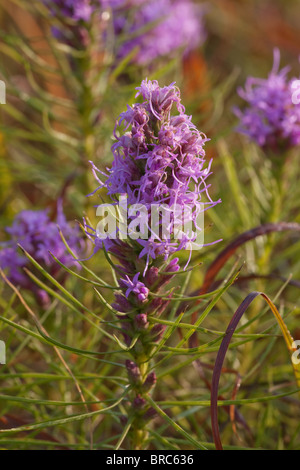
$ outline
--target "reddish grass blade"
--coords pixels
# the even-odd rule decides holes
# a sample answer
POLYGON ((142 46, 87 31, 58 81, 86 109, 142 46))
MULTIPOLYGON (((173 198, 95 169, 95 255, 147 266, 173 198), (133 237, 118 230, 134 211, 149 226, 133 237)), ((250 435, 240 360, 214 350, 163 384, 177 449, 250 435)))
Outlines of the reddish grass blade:
MULTIPOLYGON (((215 444, 217 450, 221 450, 223 449, 219 431, 218 418, 218 395, 219 383, 224 361, 230 342, 240 320, 247 309, 256 297, 261 296, 263 297, 270 307, 279 325, 291 356, 295 350, 292 345, 294 341, 276 307, 266 294, 256 291, 249 294, 240 305, 233 316, 227 328, 219 350, 216 359, 213 373, 211 391, 211 420, 213 436, 215 444)), ((294 372, 297 383, 300 389, 300 366, 293 363, 294 372)))
MULTIPOLYGON (((27 424, 31 424, 28 421, 23 418, 8 413, 6 414, 0 418, 0 428, 1 430, 10 429, 19 426, 23 426, 27 424)), ((43 440, 53 442, 60 444, 60 441, 55 438, 51 435, 45 431, 41 431, 35 435, 35 438, 39 440, 43 440)), ((30 432, 28 432, 21 433, 25 435, 29 433, 30 432)), ((57 447, 58 450, 61 447, 57 447)))
MULTIPOLYGON (((300 224, 296 223, 280 222, 278 223, 270 223, 258 226, 241 234, 230 243, 217 257, 208 268, 202 285, 199 291, 196 292, 195 295, 201 295, 207 293, 211 288, 218 274, 230 257, 232 257, 238 248, 249 241, 253 240, 258 237, 261 236, 276 232, 289 231, 300 231, 300 224)), ((190 342, 193 347, 197 346, 197 342, 194 335, 190 342)), ((192 323, 195 323, 198 313, 196 312, 191 316, 192 323)))
POLYGON ((207 293, 211 285, 214 281, 219 272, 231 256, 233 256, 237 249, 241 246, 249 241, 253 240, 258 237, 261 236, 276 232, 289 231, 300 231, 300 224, 294 223, 281 222, 277 223, 270 223, 259 226, 245 232, 240 235, 231 242, 217 257, 209 267, 206 273, 204 281, 200 291, 198 295, 205 293, 207 293))
MULTIPOLYGON (((246 431, 248 432, 250 437, 253 438, 253 436, 250 428, 241 414, 234 405, 227 406, 225 405, 221 408, 229 415, 232 425, 233 431, 237 436, 239 438, 236 427, 236 422, 243 426, 246 431)), ((211 392, 211 383, 206 377, 203 369, 213 370, 214 368, 211 364, 207 364, 202 362, 197 358, 193 363, 201 378, 205 384, 208 390, 211 392)), ((241 384, 241 379, 240 375, 236 370, 229 368, 222 367, 221 374, 233 374, 236 376, 235 385, 231 396, 231 400, 235 400, 239 389, 241 384)), ((218 399, 225 400, 225 397, 219 394, 218 399)))

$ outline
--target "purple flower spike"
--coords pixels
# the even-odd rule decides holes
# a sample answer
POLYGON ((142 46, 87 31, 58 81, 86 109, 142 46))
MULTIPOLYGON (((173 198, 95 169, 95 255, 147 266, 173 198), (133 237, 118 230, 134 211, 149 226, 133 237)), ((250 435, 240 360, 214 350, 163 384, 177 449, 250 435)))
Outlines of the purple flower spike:
MULTIPOLYGON (((137 89, 137 95, 143 102, 127 106, 127 110, 120 115, 116 127, 124 125, 124 131, 115 132, 116 140, 112 147, 113 163, 106 177, 93 163, 92 167, 100 187, 105 186, 112 201, 118 204, 118 196, 127 194, 127 205, 142 205, 150 213, 153 205, 170 208, 175 207, 179 209, 171 214, 167 234, 162 232, 160 221, 153 228, 149 217, 142 234, 148 235, 136 239, 137 246, 135 256, 128 254, 128 261, 138 257, 141 261, 145 282, 149 287, 156 279, 154 261, 160 259, 167 260, 172 254, 185 249, 190 251, 197 237, 196 232, 199 228, 197 224, 198 216, 207 209, 216 205, 219 201, 213 202, 209 195, 206 180, 210 174, 210 162, 206 167, 204 145, 209 139, 194 126, 190 116, 186 115, 181 101, 179 89, 172 83, 161 88, 156 80, 145 79, 137 89), (194 227, 179 237, 174 237, 175 227, 185 216, 194 227), (153 269, 150 276, 145 277, 149 269, 153 269), (189 214, 184 214, 188 207, 192 208, 189 214), (202 203, 202 197, 207 197, 207 202, 202 203), (102 183, 101 178, 107 180, 102 183)), ((108 251, 117 254, 120 244, 118 240, 105 240, 104 245, 108 251)), ((180 268, 175 260, 170 266, 170 270, 175 272, 180 268)), ((128 262, 122 262, 123 267, 129 272, 128 262)), ((126 295, 132 290, 132 284, 127 285, 131 289, 126 295)), ((140 291, 136 295, 148 293, 140 291)), ((134 276, 137 270, 133 270, 134 276)))
POLYGON ((157 379, 155 372, 151 372, 146 378, 143 384, 143 391, 148 392, 155 386, 157 379))
POLYGON ((293 103, 293 86, 295 79, 288 79, 289 66, 279 70, 280 60, 280 53, 278 49, 274 50, 274 65, 267 79, 262 79, 249 77, 246 82, 244 89, 240 88, 238 91, 239 95, 246 101, 248 105, 244 110, 234 109, 236 115, 240 121, 237 131, 248 136, 253 141, 257 143, 260 147, 277 152, 300 144, 300 104, 293 103))
POLYGON ((172 290, 163 293, 165 285, 169 283, 180 269, 179 258, 171 256, 185 248, 191 253, 195 239, 199 242, 195 229, 202 230, 198 217, 199 213, 217 204, 209 196, 206 180, 210 174, 210 162, 206 166, 204 146, 208 139, 196 128, 181 102, 180 92, 174 83, 161 88, 156 80, 143 80, 137 91, 136 97, 141 101, 129 106, 118 118, 114 134, 117 141, 112 145, 113 161, 112 166, 105 174, 92 163, 92 169, 99 189, 105 187, 114 208, 118 207, 122 222, 114 215, 110 237, 99 232, 99 223, 96 230, 87 226, 87 234, 97 248, 102 247, 117 260, 113 268, 123 276, 118 281, 121 292, 117 293, 113 305, 119 312, 125 313, 126 322, 121 323, 124 340, 134 361, 127 361, 126 368, 133 391, 132 408, 130 412, 137 418, 151 419, 153 412, 146 405, 146 397, 155 385, 157 376, 151 371, 146 377, 147 363, 153 354, 154 343, 161 342, 167 326, 159 323, 153 324, 153 319, 166 312, 172 297, 172 290), (140 230, 132 230, 137 212, 144 223, 139 222, 140 230), (134 379, 142 374, 142 384, 134 379), (184 233, 187 223, 194 223, 184 233), (138 372, 136 364, 141 368, 138 372))
POLYGON ((142 396, 138 395, 134 400, 133 403, 133 407, 137 410, 142 410, 145 406, 147 402, 146 401, 142 396))
POLYGON ((159 342, 163 336, 164 333, 166 329, 166 325, 160 324, 155 324, 152 329, 151 331, 152 341, 159 342))
POLYGON ((140 371, 138 367, 133 361, 128 360, 127 359, 125 364, 128 374, 129 378, 131 382, 132 383, 136 384, 141 382, 141 375, 140 371))
POLYGON ((111 40, 111 30, 113 30, 117 45, 115 52, 117 61, 136 51, 131 60, 140 65, 150 64, 160 57, 172 57, 179 51, 186 55, 204 42, 206 36, 203 19, 206 9, 190 0, 42 0, 53 16, 59 16, 62 20, 66 19, 65 24, 60 27, 51 28, 53 35, 63 41, 77 46, 86 45, 89 41, 89 36, 93 15, 95 15, 99 34, 99 43, 105 44, 111 40))
MULTIPOLYGON (((140 101, 130 106, 119 116, 114 133, 116 140, 112 147, 113 162, 107 176, 92 163, 92 168, 99 189, 105 187, 111 200, 110 208, 106 212, 114 212, 111 207, 119 209, 106 225, 112 228, 100 233, 100 223, 96 229, 87 226, 87 235, 94 241, 96 249, 101 246, 118 261, 112 265, 122 278, 118 281, 121 293, 116 293, 114 306, 121 312, 125 313, 125 321, 121 324, 125 342, 134 361, 127 361, 126 366, 132 391, 132 407, 129 412, 136 426, 140 426, 140 418, 151 419, 153 412, 147 404, 147 396, 156 384, 155 372, 148 373, 148 364, 153 355, 156 343, 162 341, 167 325, 152 321, 166 311, 172 299, 173 290, 164 293, 164 288, 180 269, 178 257, 171 258, 173 254, 187 248, 191 252, 196 237, 196 246, 201 245, 195 229, 203 230, 198 219, 199 212, 216 205, 209 195, 206 180, 210 173, 210 163, 206 166, 204 146, 207 140, 206 136, 198 131, 181 103, 179 90, 173 82, 168 86, 160 87, 157 81, 144 80, 137 89, 137 96, 140 101), (134 379, 141 373, 142 383, 134 379), (140 230, 133 229, 137 221, 136 214, 140 230), (209 199, 202 203, 203 196, 209 199), (190 225, 185 233, 187 221, 190 225)), ((99 205, 100 212, 104 207, 99 205)))

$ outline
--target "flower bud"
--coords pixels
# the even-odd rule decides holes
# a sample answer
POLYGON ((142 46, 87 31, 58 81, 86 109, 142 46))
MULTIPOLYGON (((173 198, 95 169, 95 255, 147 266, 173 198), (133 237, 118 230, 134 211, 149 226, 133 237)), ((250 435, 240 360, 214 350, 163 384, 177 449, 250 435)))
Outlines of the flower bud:
POLYGON ((150 287, 158 280, 159 276, 159 270, 157 267, 153 266, 146 272, 145 279, 146 285, 148 285, 150 287))
POLYGON ((147 319, 147 315, 145 314, 137 314, 134 320, 137 330, 142 331, 147 329, 149 325, 149 323, 147 319))
POLYGON ((134 399, 133 403, 133 407, 137 410, 141 410, 146 404, 146 400, 139 395, 134 399))
POLYGON ((166 325, 159 324, 155 324, 151 330, 151 340, 157 342, 163 337, 164 332, 166 328, 166 325))
POLYGON ((125 322, 121 324, 122 328, 122 332, 125 343, 128 346, 130 346, 132 339, 132 329, 130 324, 125 322))
POLYGON ((123 415, 120 416, 120 421, 123 426, 125 426, 127 424, 128 420, 127 416, 123 415))
POLYGON ((155 372, 151 372, 147 377, 143 384, 143 391, 148 392, 155 386, 157 380, 155 372))
POLYGON ((128 374, 129 380, 131 384, 135 385, 140 383, 141 381, 141 374, 137 364, 132 361, 128 360, 126 360, 126 363, 125 363, 128 374))

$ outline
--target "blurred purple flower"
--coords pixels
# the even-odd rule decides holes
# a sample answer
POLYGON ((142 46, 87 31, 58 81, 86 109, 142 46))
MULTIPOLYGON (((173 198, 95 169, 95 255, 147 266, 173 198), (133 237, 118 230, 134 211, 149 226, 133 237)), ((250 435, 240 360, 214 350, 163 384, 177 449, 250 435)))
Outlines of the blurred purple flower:
MULTIPOLYGON (((92 163, 92 169, 100 187, 105 187, 113 203, 117 203, 120 195, 126 194, 128 205, 141 204, 148 210, 148 239, 138 238, 129 242, 117 239, 108 238, 100 240, 97 236, 97 232, 90 227, 87 227, 87 234, 94 241, 96 250, 104 246, 106 250, 114 255, 120 263, 118 269, 124 271, 125 279, 120 280, 120 285, 124 290, 124 296, 130 300, 129 294, 134 293, 138 301, 146 301, 149 293, 143 289, 151 289, 154 283, 158 289, 173 276, 161 276, 158 272, 164 262, 167 262, 165 270, 175 275, 179 269, 178 258, 170 262, 171 255, 184 249, 192 250, 191 245, 197 237, 195 230, 178 239, 173 235, 177 216, 172 211, 167 233, 161 233, 161 221, 153 237, 150 212, 154 205, 167 208, 178 207, 182 210, 189 206, 193 208, 189 215, 197 230, 202 230, 197 225, 197 218, 200 212, 216 205, 219 201, 214 202, 209 195, 206 180, 210 173, 210 163, 205 169, 205 155, 204 146, 208 139, 204 134, 199 132, 185 111, 180 99, 180 93, 174 83, 168 86, 160 87, 157 81, 144 80, 137 90, 137 97, 141 97, 143 103, 135 103, 120 115, 115 128, 116 143, 112 145, 113 158, 112 168, 105 174, 92 163), (137 279, 141 271, 144 277, 144 284, 137 279), (203 193, 208 201, 202 203, 203 193), (122 125, 125 130, 116 129, 122 125), (105 181, 101 181, 104 175, 105 181)), ((124 303, 119 298, 120 312, 124 312, 124 303)))
POLYGON ((66 22, 65 30, 60 30, 56 27, 52 29, 54 35, 60 39, 69 42, 67 29, 73 30, 73 34, 77 39, 76 44, 86 44, 88 25, 95 11, 98 15, 99 32, 105 42, 111 40, 111 36, 108 32, 110 20, 112 23, 117 45, 116 50, 117 59, 121 59, 136 49, 138 49, 132 60, 139 64, 149 64, 159 57, 171 55, 180 48, 185 54, 196 48, 204 42, 206 36, 203 21, 205 9, 191 0, 42 0, 55 17, 58 13, 61 18, 65 18, 72 22, 66 22))
POLYGON ((293 85, 296 79, 288 79, 289 66, 280 70, 280 53, 278 49, 274 50, 274 65, 267 79, 262 79, 249 77, 246 82, 245 89, 239 88, 238 93, 248 104, 246 108, 242 110, 235 108, 234 111, 240 122, 237 131, 248 136, 262 148, 271 150, 277 152, 300 144, 300 105, 293 103, 292 97, 294 92, 293 85))
POLYGON ((21 254, 17 245, 21 245, 34 259, 52 275, 56 275, 61 269, 57 262, 52 258, 50 252, 64 264, 68 267, 74 265, 78 267, 80 266, 67 251, 65 246, 60 236, 58 228, 59 227, 71 248, 79 254, 83 250, 84 244, 77 227, 73 228, 66 220, 60 204, 58 204, 57 219, 56 223, 51 221, 46 210, 35 211, 29 210, 24 210, 17 215, 11 227, 7 227, 6 230, 10 237, 8 242, 1 243, 0 248, 0 266, 3 270, 7 270, 7 278, 14 284, 33 291, 39 298, 43 297, 43 294, 25 273, 22 268, 31 265, 26 256, 21 254))
POLYGON ((127 56, 133 49, 138 48, 137 52, 133 60, 139 64, 148 64, 159 57, 172 55, 176 50, 181 49, 186 53, 196 48, 204 42, 206 36, 203 23, 204 8, 194 3, 190 0, 101 0, 103 8, 111 9, 115 34, 121 42, 116 54, 120 58, 127 56), (124 35, 124 41, 121 40, 124 35))
MULTIPOLYGON (((174 84, 161 88, 157 81, 144 80, 139 88, 136 97, 141 96, 143 101, 128 107, 120 116, 116 126, 124 125, 124 131, 112 147, 114 158, 112 167, 109 171, 104 184, 96 174, 100 172, 93 163, 93 171, 99 182, 100 186, 105 186, 112 200, 117 202, 119 194, 128 194, 128 205, 141 204, 150 211, 153 204, 160 206, 185 208, 189 206, 194 208, 189 216, 199 230, 196 224, 200 212, 215 205, 220 201, 215 202, 209 197, 208 188, 205 181, 210 174, 210 164, 205 168, 205 155, 204 146, 208 139, 204 134, 199 132, 191 120, 191 116, 185 115, 185 110, 180 100, 180 92, 174 84), (202 194, 206 195, 208 200, 201 205, 202 199, 202 194), (178 115, 170 115, 175 105, 178 115)), ((145 274, 151 261, 161 256, 166 261, 171 254, 188 248, 195 239, 195 233, 186 234, 180 240, 174 240, 174 227, 176 223, 176 214, 172 213, 171 217, 170 238, 163 236, 137 240, 137 251, 139 259, 145 257, 146 261, 145 274)), ((106 245, 107 250, 111 251, 112 246, 117 246, 115 240, 107 240, 106 245)), ((177 216, 182 217, 182 213, 177 216)), ((150 231, 150 222, 148 226, 150 231)))

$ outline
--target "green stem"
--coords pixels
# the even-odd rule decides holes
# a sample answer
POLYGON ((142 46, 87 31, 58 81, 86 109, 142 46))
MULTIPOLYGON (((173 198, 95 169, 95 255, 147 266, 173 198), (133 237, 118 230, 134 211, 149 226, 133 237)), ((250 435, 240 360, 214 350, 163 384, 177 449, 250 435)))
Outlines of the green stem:
POLYGON ((139 338, 139 343, 132 349, 131 354, 132 360, 126 362, 126 369, 127 367, 129 381, 131 385, 129 400, 130 404, 127 413, 127 423, 131 422, 130 430, 128 434, 131 440, 131 450, 145 450, 148 437, 148 432, 145 427, 151 418, 151 407, 149 404, 149 398, 151 391, 154 387, 156 380, 155 372, 150 372, 150 358, 152 349, 149 345, 149 339, 145 331, 139 338))
POLYGON ((133 389, 133 394, 134 396, 132 413, 133 411, 132 432, 132 450, 145 450, 145 442, 148 437, 148 432, 144 429, 147 422, 145 418, 145 413, 148 407, 148 391, 143 389, 143 385, 146 381, 149 369, 149 360, 141 362, 137 364, 140 371, 141 377, 141 383, 136 385, 133 389), (141 402, 141 408, 137 405, 141 402))

